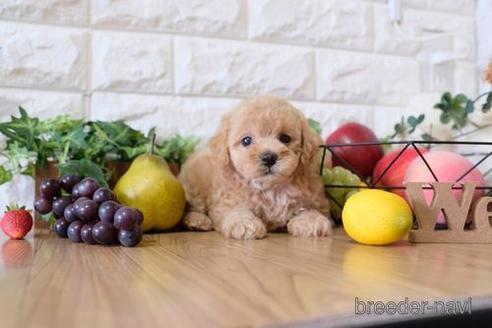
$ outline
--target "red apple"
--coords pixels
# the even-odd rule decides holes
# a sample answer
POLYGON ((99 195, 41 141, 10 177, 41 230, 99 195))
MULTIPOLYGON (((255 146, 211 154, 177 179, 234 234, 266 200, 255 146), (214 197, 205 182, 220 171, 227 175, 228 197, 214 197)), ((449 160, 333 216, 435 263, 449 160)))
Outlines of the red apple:
MULTIPOLYGON (((397 149, 390 152, 380 159, 374 169, 372 177, 372 182, 377 184, 379 186, 403 186, 405 175, 408 167, 413 160, 414 159, 419 156, 417 152, 413 146, 409 146, 392 165, 382 178, 380 178, 384 171, 398 155, 402 149, 397 149)), ((405 197, 405 190, 394 189, 393 192, 398 194, 403 197, 405 197)), ((428 149, 424 147, 418 147, 419 151, 423 154, 428 152, 428 149)))
MULTIPOLYGON (((345 160, 359 175, 365 178, 371 175, 376 164, 384 155, 383 149, 381 145, 371 145, 369 146, 333 147, 331 151, 345 160)), ((344 124, 327 137, 326 144, 348 144, 368 142, 380 142, 372 130, 365 126, 354 122, 349 122, 344 124)), ((338 156, 333 155, 333 166, 341 166, 350 169, 352 169, 337 157, 338 156)))

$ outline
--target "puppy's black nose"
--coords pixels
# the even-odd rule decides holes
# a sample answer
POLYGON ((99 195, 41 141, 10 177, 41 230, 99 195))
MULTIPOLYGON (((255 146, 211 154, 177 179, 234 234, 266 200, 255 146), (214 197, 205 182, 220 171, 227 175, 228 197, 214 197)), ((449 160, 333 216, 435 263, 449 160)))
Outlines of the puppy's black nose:
POLYGON ((274 165, 277 162, 278 156, 276 153, 270 152, 266 152, 262 154, 261 153, 260 158, 262 162, 265 166, 270 167, 274 165))

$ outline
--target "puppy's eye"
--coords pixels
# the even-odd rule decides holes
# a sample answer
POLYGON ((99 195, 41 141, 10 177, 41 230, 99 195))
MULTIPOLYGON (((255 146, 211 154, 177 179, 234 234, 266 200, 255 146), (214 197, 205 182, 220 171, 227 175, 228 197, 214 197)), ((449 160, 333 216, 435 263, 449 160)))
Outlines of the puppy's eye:
POLYGON ((285 144, 289 143, 291 141, 291 137, 289 135, 285 134, 280 134, 279 137, 279 141, 285 144))
POLYGON ((241 140, 241 144, 245 147, 249 146, 249 144, 250 146, 252 142, 252 138, 248 136, 246 137, 245 137, 241 140))

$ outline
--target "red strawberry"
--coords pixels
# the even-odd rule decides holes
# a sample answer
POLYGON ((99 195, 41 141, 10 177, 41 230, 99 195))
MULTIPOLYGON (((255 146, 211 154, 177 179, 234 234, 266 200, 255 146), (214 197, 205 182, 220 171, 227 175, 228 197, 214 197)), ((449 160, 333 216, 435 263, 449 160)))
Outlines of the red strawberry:
POLYGON ((31 214, 24 207, 20 207, 17 205, 7 207, 7 210, 4 214, 3 219, 0 223, 2 229, 6 235, 13 239, 22 239, 31 229, 33 224, 33 220, 31 214))

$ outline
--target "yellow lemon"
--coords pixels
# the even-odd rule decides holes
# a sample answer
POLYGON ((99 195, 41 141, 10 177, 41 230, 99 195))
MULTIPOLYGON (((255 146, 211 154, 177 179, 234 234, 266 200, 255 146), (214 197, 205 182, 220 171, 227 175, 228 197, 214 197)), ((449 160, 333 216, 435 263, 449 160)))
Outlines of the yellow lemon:
POLYGON ((393 193, 380 190, 370 189, 366 189, 358 192, 348 199, 343 209, 342 215, 343 225, 345 230, 348 235, 359 243, 371 245, 384 245, 392 243, 401 239, 411 229, 413 215, 411 210, 406 201, 401 197, 393 193))

